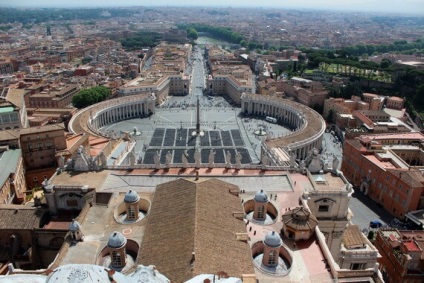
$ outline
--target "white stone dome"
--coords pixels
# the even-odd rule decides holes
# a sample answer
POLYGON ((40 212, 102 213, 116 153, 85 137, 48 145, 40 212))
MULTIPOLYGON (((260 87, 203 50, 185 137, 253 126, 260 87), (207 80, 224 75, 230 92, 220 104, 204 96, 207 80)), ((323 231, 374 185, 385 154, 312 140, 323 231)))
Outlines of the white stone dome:
POLYGON ((263 203, 268 202, 268 197, 266 193, 262 190, 259 191, 255 194, 254 199, 257 202, 259 202, 263 203))
POLYGON ((74 218, 71 223, 69 225, 69 230, 72 231, 77 231, 81 230, 81 226, 74 218))
POLYGON ((280 247, 282 243, 282 241, 279 235, 275 231, 271 231, 273 232, 267 234, 264 241, 264 244, 270 247, 280 247))
POLYGON ((109 238, 108 243, 108 247, 113 248, 119 248, 125 245, 127 241, 127 239, 120 232, 114 231, 109 238))
POLYGON ((129 203, 131 203, 138 202, 140 198, 138 194, 135 191, 129 190, 126 194, 124 198, 124 202, 129 203))

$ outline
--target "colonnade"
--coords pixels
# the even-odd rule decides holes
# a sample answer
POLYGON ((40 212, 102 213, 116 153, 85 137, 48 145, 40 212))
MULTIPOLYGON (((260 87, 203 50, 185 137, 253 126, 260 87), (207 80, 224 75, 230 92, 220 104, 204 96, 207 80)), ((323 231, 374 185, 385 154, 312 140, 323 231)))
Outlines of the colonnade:
POLYGON ((253 94, 243 94, 242 96, 241 109, 242 113, 248 114, 268 116, 275 118, 280 121, 289 125, 294 129, 294 132, 286 136, 274 139, 281 141, 281 144, 285 144, 282 148, 289 154, 295 153, 296 157, 300 159, 305 159, 309 152, 314 148, 320 149, 322 146, 322 138, 325 131, 325 122, 321 116, 313 110, 308 107, 298 103, 281 98, 265 96, 253 94), (289 138, 292 141, 293 137, 298 135, 299 139, 288 143, 289 138), (283 142, 287 138, 287 143, 283 142))
POLYGON ((102 135, 99 131, 99 128, 122 120, 146 116, 155 113, 156 97, 154 93, 149 94, 143 94, 124 97, 103 101, 80 110, 79 112, 72 117, 69 123, 69 128, 72 133, 78 134, 82 131, 96 133, 102 135))
POLYGON ((290 106, 284 105, 274 105, 264 104, 261 102, 253 101, 250 103, 248 103, 247 112, 243 109, 242 110, 243 113, 247 113, 257 115, 271 116, 289 125, 293 128, 297 130, 301 128, 305 124, 305 120, 302 114, 298 112, 290 106))
POLYGON ((92 117, 91 122, 91 128, 97 130, 102 127, 116 122, 122 120, 146 116, 150 114, 154 113, 155 106, 155 102, 145 101, 136 101, 136 102, 125 104, 111 106, 102 110, 98 112, 92 117))

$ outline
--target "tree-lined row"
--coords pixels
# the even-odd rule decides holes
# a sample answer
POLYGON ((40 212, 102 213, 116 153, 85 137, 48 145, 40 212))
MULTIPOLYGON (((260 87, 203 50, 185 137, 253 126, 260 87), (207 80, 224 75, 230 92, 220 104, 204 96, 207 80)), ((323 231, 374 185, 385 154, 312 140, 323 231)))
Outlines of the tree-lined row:
POLYGON ((208 33, 211 37, 222 40, 227 41, 231 43, 238 44, 243 40, 243 36, 240 34, 231 30, 231 28, 225 27, 214 26, 210 26, 205 24, 194 23, 192 24, 181 24, 177 25, 178 29, 185 30, 192 28, 193 29, 198 32, 203 32, 208 33))
POLYGON ((409 53, 409 51, 424 51, 424 39, 418 39, 412 42, 408 42, 405 40, 399 40, 395 41, 391 44, 383 44, 373 45, 369 44, 367 45, 363 45, 349 46, 344 48, 345 51, 350 54, 356 56, 361 56, 365 54, 370 55, 376 53, 399 52, 403 53, 405 52, 409 53))
POLYGON ((139 32, 134 35, 123 39, 121 41, 122 46, 127 49, 139 49, 143 47, 154 47, 159 44, 162 39, 163 38, 161 34, 154 32, 139 32))

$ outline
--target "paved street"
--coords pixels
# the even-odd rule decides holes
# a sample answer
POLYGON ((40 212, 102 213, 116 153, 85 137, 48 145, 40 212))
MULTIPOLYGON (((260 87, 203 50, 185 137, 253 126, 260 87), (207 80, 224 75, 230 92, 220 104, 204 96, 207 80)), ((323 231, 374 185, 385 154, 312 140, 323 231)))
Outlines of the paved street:
POLYGON ((365 195, 357 189, 356 189, 353 195, 349 206, 352 211, 354 215, 353 220, 352 218, 352 223, 358 225, 361 230, 369 228, 370 221, 378 220, 384 225, 390 224, 393 217, 391 216, 381 208, 377 206, 375 202, 371 200, 371 198, 365 195))

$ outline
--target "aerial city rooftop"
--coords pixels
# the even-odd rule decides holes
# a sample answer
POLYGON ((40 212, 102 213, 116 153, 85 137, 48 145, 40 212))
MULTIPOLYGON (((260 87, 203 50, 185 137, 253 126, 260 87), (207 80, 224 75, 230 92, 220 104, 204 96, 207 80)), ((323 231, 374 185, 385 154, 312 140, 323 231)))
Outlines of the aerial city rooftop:
POLYGON ((376 16, 369 14, 269 9, 226 8, 135 7, 123 8, 45 10, 51 12, 50 20, 41 10, 4 9, 18 20, 0 19, 0 282, 260 282, 424 282, 424 203, 422 98, 424 86, 419 78, 424 75, 423 40, 417 23, 423 18, 411 17, 408 22, 393 16, 376 16))

